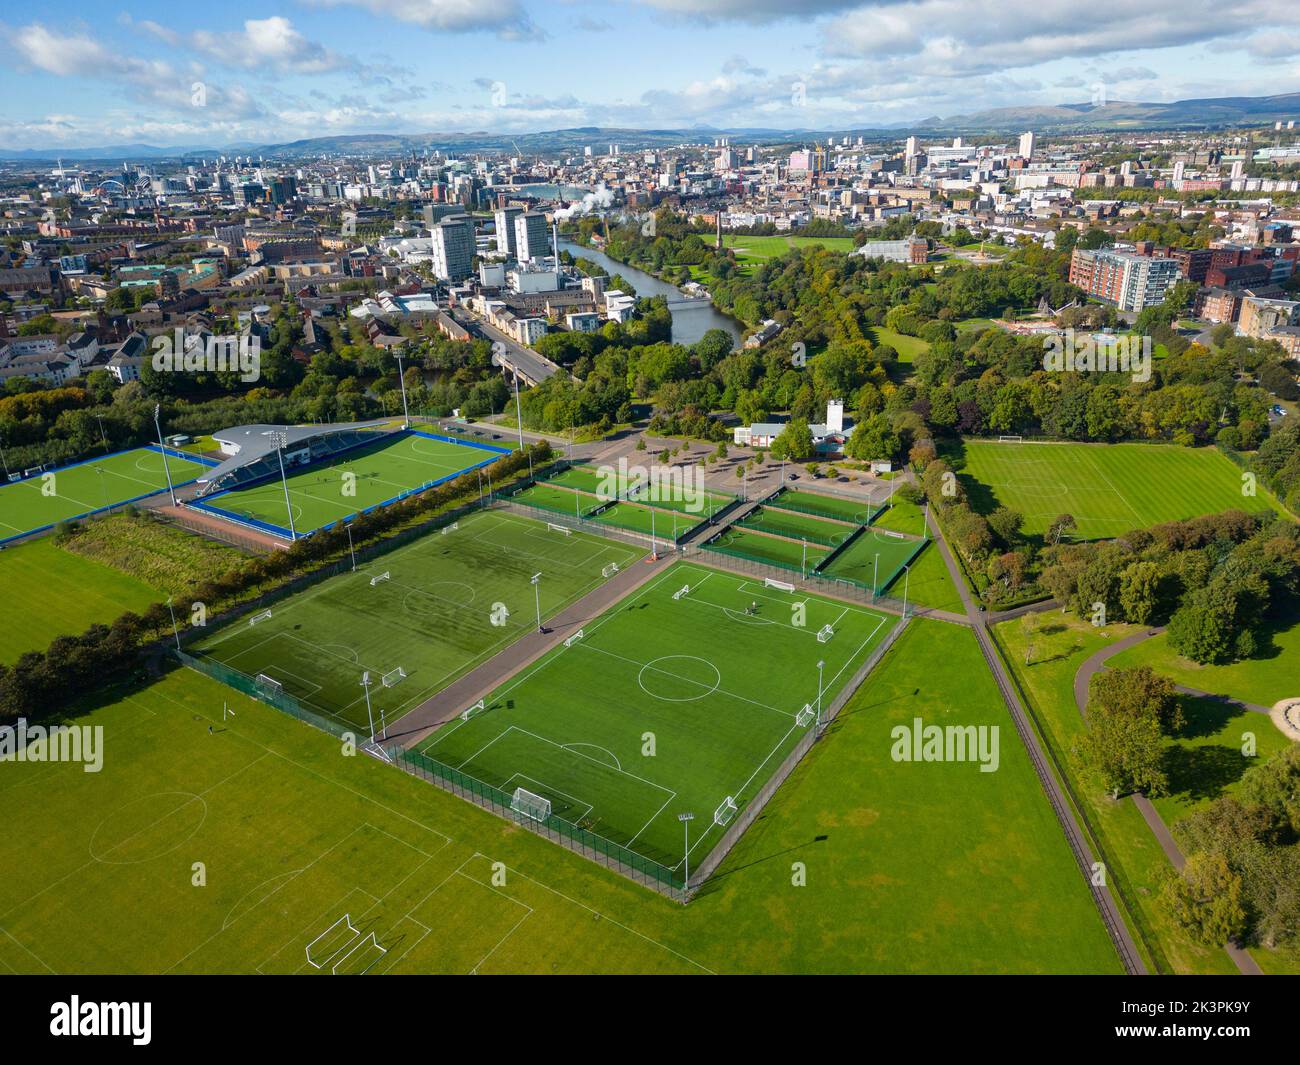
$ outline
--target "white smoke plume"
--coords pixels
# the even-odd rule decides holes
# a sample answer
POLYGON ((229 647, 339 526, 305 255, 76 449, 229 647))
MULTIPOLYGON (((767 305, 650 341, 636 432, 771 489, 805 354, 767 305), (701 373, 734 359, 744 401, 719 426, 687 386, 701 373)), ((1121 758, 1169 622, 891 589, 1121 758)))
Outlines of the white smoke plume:
POLYGON ((556 211, 552 217, 557 221, 564 221, 590 213, 594 209, 611 207, 613 202, 613 195, 605 185, 601 184, 593 191, 585 194, 581 200, 556 211))

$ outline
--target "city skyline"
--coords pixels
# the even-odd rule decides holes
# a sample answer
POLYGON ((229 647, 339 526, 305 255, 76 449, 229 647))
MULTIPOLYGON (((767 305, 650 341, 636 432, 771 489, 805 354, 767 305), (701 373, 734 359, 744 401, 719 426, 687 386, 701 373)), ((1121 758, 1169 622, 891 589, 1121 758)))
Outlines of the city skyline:
POLYGON ((0 118, 0 150, 73 149, 120 143, 220 147, 363 133, 493 132, 511 134, 577 127, 825 129, 890 126, 1010 106, 1030 107, 1085 102, 1101 87, 1109 99, 1162 102, 1201 97, 1271 95, 1300 89, 1300 34, 1286 28, 1287 4, 1256 0, 1235 7, 1232 21, 1209 2, 1153 2, 1136 20, 1108 0, 1092 6, 1086 24, 1065 4, 1010 2, 991 7, 936 0, 872 3, 709 0, 638 0, 616 6, 576 2, 547 6, 519 0, 317 0, 268 9, 238 1, 218 11, 180 12, 159 3, 137 3, 128 11, 101 12, 80 1, 47 4, 35 18, 0 21, 12 61, 0 71, 0 91, 8 104, 0 118))

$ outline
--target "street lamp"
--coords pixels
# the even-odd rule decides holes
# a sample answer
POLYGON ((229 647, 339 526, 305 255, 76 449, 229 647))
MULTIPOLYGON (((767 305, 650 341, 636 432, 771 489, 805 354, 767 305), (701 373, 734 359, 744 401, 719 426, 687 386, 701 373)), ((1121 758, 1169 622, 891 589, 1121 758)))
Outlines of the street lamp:
POLYGON ((684 825, 684 875, 683 884, 684 888, 688 886, 689 878, 689 823, 693 820, 695 816, 693 812, 682 812, 677 815, 679 821, 684 825))
POLYGON ((160 447, 162 453, 164 470, 173 507, 178 505, 167 462, 167 454, 165 446, 163 442, 160 425, 160 404, 156 404, 154 410, 154 419, 160 447))
POLYGON ((542 626, 540 611, 540 600, 539 587, 542 574, 539 572, 532 576, 530 582, 533 585, 535 593, 535 602, 537 617, 537 632, 542 633, 545 631, 542 626))
POLYGON ((286 431, 273 431, 270 435, 273 442, 276 446, 282 478, 286 508, 290 528, 291 540, 296 541, 296 529, 294 523, 293 511, 288 488, 283 456, 284 449, 287 445, 288 435, 286 431))

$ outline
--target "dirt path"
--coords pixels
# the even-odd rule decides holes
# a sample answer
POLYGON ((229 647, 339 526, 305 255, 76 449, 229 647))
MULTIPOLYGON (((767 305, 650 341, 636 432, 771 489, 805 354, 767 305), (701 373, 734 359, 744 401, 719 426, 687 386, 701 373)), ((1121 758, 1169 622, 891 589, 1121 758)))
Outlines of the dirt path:
MULTIPOLYGON (((1104 669, 1111 658, 1164 632, 1164 628, 1156 627, 1124 638, 1096 652, 1081 664, 1074 681, 1074 695, 1078 711, 1085 719, 1091 678, 1104 669)), ((1186 859, 1159 812, 1144 794, 1132 794, 1131 798, 1166 856, 1176 870, 1182 870, 1186 859)), ((1229 942, 1223 947, 1241 973, 1247 975, 1263 975, 1263 971, 1248 951, 1229 942)), ((1253 712, 1270 713, 1267 708, 1230 699, 1226 697, 1178 685, 1177 690, 1196 696, 1217 699, 1253 712)))

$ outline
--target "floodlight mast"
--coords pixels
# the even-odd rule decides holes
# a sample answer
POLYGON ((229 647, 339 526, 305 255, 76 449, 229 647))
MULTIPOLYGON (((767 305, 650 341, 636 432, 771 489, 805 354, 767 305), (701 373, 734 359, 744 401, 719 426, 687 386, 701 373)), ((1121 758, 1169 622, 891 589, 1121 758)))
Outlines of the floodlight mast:
POLYGON ((535 602, 537 617, 537 631, 540 633, 544 632, 541 619, 540 610, 540 600, 539 587, 542 574, 540 572, 533 575, 530 580, 535 592, 535 602))
POLYGON ((288 433, 277 429, 270 434, 272 440, 276 446, 280 469, 291 536, 291 540, 296 541, 296 531, 284 464, 283 453, 288 441, 288 433))
POLYGON ((370 742, 374 744, 375 732, 373 724, 373 715, 371 705, 369 685, 370 685, 370 671, 363 671, 362 684, 365 691, 365 695, 370 731, 370 742))
POLYGON ((164 469, 172 505, 177 506, 178 504, 167 461, 167 453, 160 428, 160 404, 155 404, 154 413, 155 426, 162 454, 164 469))
POLYGON ((689 884, 689 824, 694 818, 694 812, 683 812, 678 814, 678 820, 683 823, 684 829, 684 874, 683 885, 686 889, 689 884))
POLYGON ((817 666, 819 679, 818 680, 817 712, 816 723, 819 730, 822 725, 822 707, 823 685, 823 671, 825 664, 824 660, 819 660, 817 666))
POLYGON ((396 352, 395 355, 399 371, 399 382, 401 390, 403 405, 403 413, 404 419, 402 429, 410 429, 410 422, 404 378, 404 373, 402 365, 402 356, 400 352, 396 352))

